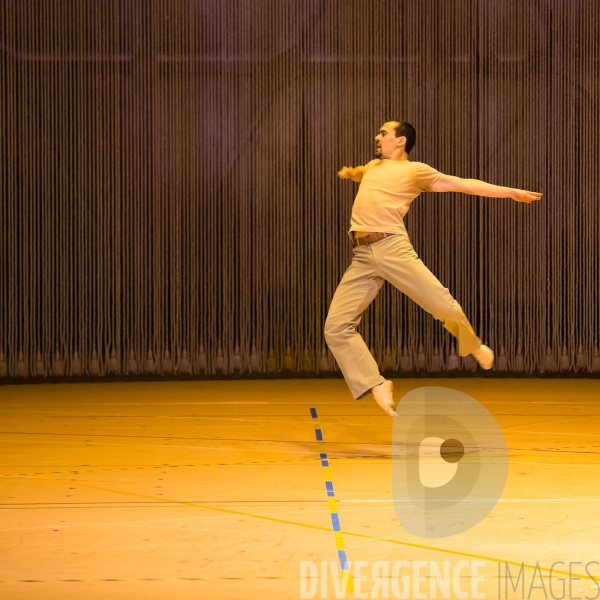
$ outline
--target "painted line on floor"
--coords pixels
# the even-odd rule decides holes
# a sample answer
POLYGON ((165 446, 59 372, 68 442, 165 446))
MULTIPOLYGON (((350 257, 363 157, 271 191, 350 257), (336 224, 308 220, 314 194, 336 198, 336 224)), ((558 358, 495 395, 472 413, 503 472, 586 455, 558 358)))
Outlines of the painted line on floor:
MULTIPOLYGON (((149 503, 135 502, 84 502, 62 503, 6 503, 0 505, 0 510, 25 510, 76 509, 130 508, 189 508, 189 505, 205 505, 204 501, 198 500, 188 500, 179 505, 175 505, 171 502, 165 501, 149 503)), ((224 500, 222 501, 210 501, 211 505, 232 506, 240 505, 283 506, 291 504, 303 505, 314 504, 322 504, 324 500, 224 500)), ((592 497, 588 498, 541 498, 501 499, 496 503, 530 503, 534 504, 546 502, 551 503, 590 503, 595 504, 600 502, 600 497, 592 497)), ((394 504, 392 499, 336 499, 337 504, 394 504)), ((281 514, 297 514, 295 513, 277 513, 281 514)))
MULTIPOLYGON (((596 497, 591 497, 589 498, 510 498, 490 501, 490 503, 496 504, 505 503, 528 503, 551 502, 580 503, 595 503, 600 502, 600 498, 596 497)), ((387 503, 392 504, 395 500, 389 499, 359 499, 355 500, 349 499, 339 500, 339 502, 346 503, 387 503)), ((413 504, 411 500, 406 500, 403 503, 413 504)), ((473 500, 474 503, 479 503, 482 501, 481 500, 473 500)), ((447 500, 439 500, 439 502, 447 502, 447 500)), ((468 502, 468 500, 463 500, 463 502, 468 502)), ((401 501, 396 501, 398 504, 401 501)))
MULTIPOLYGON (((108 446, 144 448, 164 448, 200 450, 211 450, 220 452, 227 451, 237 453, 241 452, 239 446, 235 447, 228 447, 217 444, 210 446, 171 444, 149 444, 120 442, 83 442, 63 440, 46 440, 42 441, 35 439, 31 440, 15 439, 0 439, 0 442, 7 442, 11 444, 21 443, 22 444, 57 444, 83 446, 108 446)), ((314 456, 313 452, 309 450, 297 450, 289 449, 283 450, 265 449, 257 450, 249 449, 244 452, 280 454, 294 454, 304 456, 314 456)), ((292 440, 284 441, 275 441, 275 443, 286 444, 300 444, 305 442, 292 440)), ((265 440, 240 440, 250 443, 265 440)), ((215 439, 214 442, 226 441, 215 439)), ((217 462, 214 466, 218 466, 217 462)))
MULTIPOLYGON (((319 453, 325 487, 331 522, 331 526, 342 572, 343 582, 346 586, 347 591, 354 592, 353 582, 344 541, 336 500, 331 470, 328 458, 327 453, 324 451, 319 453)), ((311 418, 313 422, 315 437, 321 449, 325 450, 323 434, 321 426, 318 419, 317 409, 311 406, 310 411, 311 418)))

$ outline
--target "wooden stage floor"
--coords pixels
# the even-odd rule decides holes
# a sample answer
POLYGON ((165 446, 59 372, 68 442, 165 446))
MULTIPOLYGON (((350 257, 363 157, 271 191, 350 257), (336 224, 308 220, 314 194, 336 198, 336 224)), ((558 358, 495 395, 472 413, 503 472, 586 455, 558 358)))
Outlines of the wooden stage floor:
POLYGON ((439 587, 436 598, 475 597, 476 591, 488 598, 544 598, 559 597, 563 581, 566 598, 598 598, 600 575, 600 380, 469 379, 396 379, 396 400, 414 388, 431 385, 458 389, 478 400, 491 412, 503 430, 509 450, 509 474, 503 496, 487 518, 465 533, 442 539, 421 539, 406 532, 396 518, 392 503, 390 450, 392 422, 370 398, 354 402, 343 380, 207 381, 0 386, 1 451, 0 526, 0 596, 2 600, 88 599, 295 599, 311 592, 309 579, 301 580, 301 561, 313 562, 320 573, 322 560, 327 562, 326 590, 319 581, 313 598, 336 598, 331 569, 337 568, 341 544, 350 562, 365 561, 364 580, 344 597, 386 597, 383 585, 374 592, 371 568, 377 560, 389 564, 390 574, 397 561, 409 561, 410 598, 429 598, 434 561, 441 571, 448 560, 452 574, 460 560, 468 563, 446 595, 439 587), (332 480, 342 535, 335 536, 324 479, 332 480), (310 408, 316 408, 324 442, 317 442, 310 408), (471 562, 483 561, 475 589, 471 562), (320 452, 328 453, 329 472, 321 465, 320 452), (506 582, 522 573, 515 592, 506 582))

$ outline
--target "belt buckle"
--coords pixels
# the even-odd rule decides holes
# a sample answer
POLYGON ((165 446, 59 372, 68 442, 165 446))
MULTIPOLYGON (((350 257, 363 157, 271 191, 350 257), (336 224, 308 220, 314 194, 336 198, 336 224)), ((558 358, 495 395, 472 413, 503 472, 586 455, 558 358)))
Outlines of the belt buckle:
POLYGON ((375 233, 371 233, 367 235, 359 238, 354 238, 353 245, 356 246, 370 245, 374 243, 379 240, 379 239, 375 233), (370 239, 374 236, 376 237, 371 242, 370 239))
POLYGON ((358 238, 355 238, 354 242, 356 246, 370 245, 372 242, 369 241, 369 239, 372 234, 358 238))

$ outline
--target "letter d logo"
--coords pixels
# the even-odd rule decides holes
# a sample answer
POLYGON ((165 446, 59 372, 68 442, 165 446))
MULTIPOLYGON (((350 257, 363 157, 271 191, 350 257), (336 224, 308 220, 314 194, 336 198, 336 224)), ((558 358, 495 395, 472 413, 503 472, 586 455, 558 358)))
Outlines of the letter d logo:
POLYGON ((506 482, 508 471, 508 454, 505 440, 499 425, 487 409, 470 396, 454 389, 430 386, 413 390, 403 397, 396 410, 398 417, 394 420, 392 455, 392 485, 394 508, 399 522, 411 534, 426 538, 442 538, 458 534, 473 527, 489 514, 501 496, 506 482))

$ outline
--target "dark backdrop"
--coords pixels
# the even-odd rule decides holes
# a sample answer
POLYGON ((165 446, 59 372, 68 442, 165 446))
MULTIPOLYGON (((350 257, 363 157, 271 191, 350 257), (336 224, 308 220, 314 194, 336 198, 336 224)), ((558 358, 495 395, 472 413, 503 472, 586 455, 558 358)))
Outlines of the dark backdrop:
MULTIPOLYGON (((376 131, 385 120, 402 117, 416 126, 419 140, 411 156, 450 174, 545 192, 543 201, 534 205, 451 194, 422 194, 405 220, 416 251, 462 306, 480 336, 496 350, 498 372, 577 372, 584 375, 600 371, 599 117, 600 79, 600 4, 594 0, 344 0, 0 0, 0 379, 60 376, 266 374, 336 372, 334 361, 324 346, 322 330, 331 296, 352 255, 346 234, 356 185, 336 178, 339 167, 366 163, 372 156, 376 131)), ((474 361, 457 358, 453 339, 428 315, 388 285, 365 315, 361 329, 378 360, 388 372, 474 372, 474 361)))

